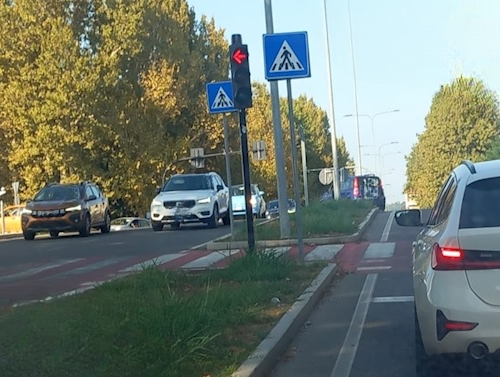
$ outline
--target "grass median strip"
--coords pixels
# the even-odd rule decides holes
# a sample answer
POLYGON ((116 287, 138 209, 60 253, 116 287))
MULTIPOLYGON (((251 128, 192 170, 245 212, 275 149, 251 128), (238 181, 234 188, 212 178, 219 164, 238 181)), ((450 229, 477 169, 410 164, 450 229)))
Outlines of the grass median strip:
POLYGON ((92 377, 96 376, 207 377, 229 376, 244 361, 325 265, 320 263, 300 267, 285 256, 278 256, 271 252, 259 252, 237 259, 227 269, 209 271, 195 276, 180 272, 165 272, 152 268, 134 276, 108 283, 84 294, 49 303, 18 308, 0 317, 0 376, 52 376, 92 377))
MULTIPOLYGON (((365 200, 340 200, 338 201, 316 202, 307 207, 302 208, 301 214, 304 237, 339 236, 351 235, 357 231, 359 226, 373 208, 373 202, 365 200)), ((256 240, 276 240, 280 239, 280 228, 279 221, 273 221, 261 226, 255 226, 256 240)), ((247 239, 246 226, 243 224, 238 227, 235 233, 234 240, 241 241, 247 239)), ((291 234, 296 235, 296 229, 295 214, 290 215, 291 234)))

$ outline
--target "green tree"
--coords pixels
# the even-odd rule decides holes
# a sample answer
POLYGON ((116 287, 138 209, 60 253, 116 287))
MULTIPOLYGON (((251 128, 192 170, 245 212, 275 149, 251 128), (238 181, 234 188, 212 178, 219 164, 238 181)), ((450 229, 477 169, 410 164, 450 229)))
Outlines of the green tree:
POLYGON ((425 119, 426 125, 424 132, 418 136, 418 140, 407 159, 407 180, 405 189, 422 207, 428 207, 433 205, 439 189, 446 177, 455 166, 465 159, 479 161, 485 158, 487 150, 492 147, 492 142, 498 137, 500 114, 496 95, 488 89, 482 81, 473 78, 459 77, 451 83, 441 87, 434 97, 428 114, 425 119))

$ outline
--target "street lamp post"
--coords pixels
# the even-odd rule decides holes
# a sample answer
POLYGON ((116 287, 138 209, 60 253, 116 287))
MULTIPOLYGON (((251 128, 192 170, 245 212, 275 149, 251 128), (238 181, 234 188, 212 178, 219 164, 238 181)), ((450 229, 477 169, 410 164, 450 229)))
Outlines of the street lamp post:
MULTIPOLYGON (((376 153, 376 141, 375 136, 374 119, 378 116, 397 112, 401 111, 398 109, 392 109, 394 110, 385 111, 373 114, 374 115, 364 114, 359 114, 356 116, 361 117, 366 117, 370 119, 372 132, 373 143, 374 155, 373 153, 374 159, 374 170, 375 174, 377 172, 376 153)), ((343 116, 346 117, 352 117, 356 115, 352 114, 347 114, 343 116)))
POLYGON ((337 147, 335 117, 334 108, 333 86, 331 66, 330 48, 328 27, 327 10, 326 0, 324 0, 323 3, 324 23, 326 48, 327 66, 327 72, 329 91, 329 109, 330 131, 332 153, 333 181, 333 196, 334 200, 338 200, 340 197, 340 191, 339 176, 337 147))
POLYGON ((378 156, 379 154, 380 164, 382 165, 381 153, 381 149, 385 146, 393 145, 398 144, 400 143, 396 141, 392 141, 394 142, 391 142, 383 144, 379 147, 379 151, 378 156))

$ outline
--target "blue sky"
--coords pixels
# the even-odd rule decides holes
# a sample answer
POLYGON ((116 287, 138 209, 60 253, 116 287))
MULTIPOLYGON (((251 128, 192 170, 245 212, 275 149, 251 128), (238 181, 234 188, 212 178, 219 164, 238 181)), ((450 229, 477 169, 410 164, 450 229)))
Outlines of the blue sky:
MULTIPOLYGON (((374 168, 374 152, 383 156, 385 170, 377 172, 384 182, 389 203, 404 200, 402 191, 405 180, 405 157, 417 140, 416 135, 424 130, 425 121, 433 96, 440 86, 461 74, 475 76, 484 80, 490 89, 498 92, 500 88, 500 2, 489 0, 350 0, 357 84, 359 114, 373 114, 396 109, 400 112, 377 116, 374 122, 376 147, 374 151, 371 124, 367 117, 359 117, 362 151, 362 166, 372 172, 374 168)), ((323 0, 273 0, 274 29, 275 33, 308 31, 312 77, 292 81, 294 97, 304 93, 325 110, 329 109, 325 38, 323 18, 323 0)), ((327 9, 332 65, 336 129, 337 135, 345 138, 350 155, 357 161, 356 123, 354 117, 347 118, 343 115, 354 113, 353 75, 349 35, 348 0, 327 0, 327 9)), ((262 36, 266 32, 265 25, 264 0, 231 1, 227 0, 187 0, 199 16, 203 14, 214 18, 218 27, 225 29, 227 40, 234 34, 240 34, 249 48, 252 79, 265 82, 262 36)), ((280 83, 280 96, 286 96, 286 84, 280 83)))

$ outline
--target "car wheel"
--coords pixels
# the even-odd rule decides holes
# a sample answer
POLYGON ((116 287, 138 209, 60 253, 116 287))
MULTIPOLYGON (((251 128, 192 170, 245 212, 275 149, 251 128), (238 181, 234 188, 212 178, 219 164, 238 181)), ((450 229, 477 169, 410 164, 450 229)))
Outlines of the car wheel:
POLYGON ((81 237, 87 237, 90 235, 91 231, 91 219, 89 214, 88 213, 85 217, 83 230, 82 228, 79 232, 79 233, 81 237))
POLYGON ((219 218, 218 206, 216 204, 214 207, 212 216, 209 218, 208 223, 208 227, 211 228, 217 228, 217 226, 219 218))
POLYGON ((230 215, 229 210, 228 210, 223 218, 223 224, 227 226, 228 225, 230 225, 230 215))
POLYGON ((105 215, 105 221, 104 225, 100 227, 101 233, 105 234, 110 233, 111 225, 110 226, 111 222, 110 213, 107 211, 105 215))
POLYGON ((25 231, 24 230, 23 235, 25 240, 30 241, 34 240, 36 234, 35 232, 25 231))
POLYGON ((173 222, 175 223, 171 223, 171 225, 170 225, 172 229, 179 229, 180 227, 180 223, 178 222, 173 222))
POLYGON ((162 223, 158 223, 153 221, 151 222, 152 228, 155 232, 162 231, 164 226, 162 223))
POLYGON ((59 235, 59 231, 56 231, 53 230, 49 231, 50 236, 53 238, 57 238, 59 235))

